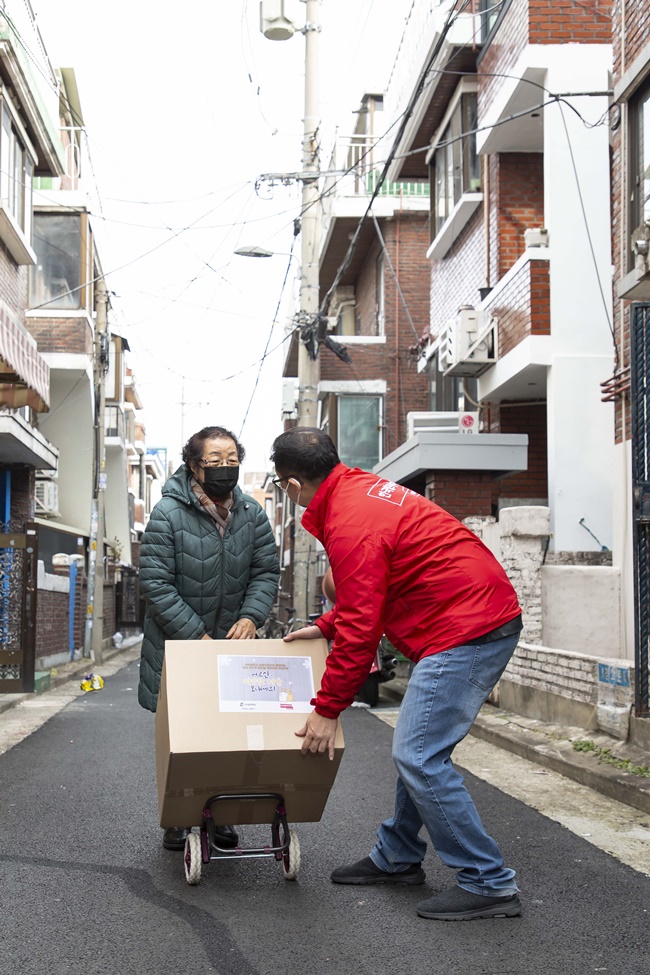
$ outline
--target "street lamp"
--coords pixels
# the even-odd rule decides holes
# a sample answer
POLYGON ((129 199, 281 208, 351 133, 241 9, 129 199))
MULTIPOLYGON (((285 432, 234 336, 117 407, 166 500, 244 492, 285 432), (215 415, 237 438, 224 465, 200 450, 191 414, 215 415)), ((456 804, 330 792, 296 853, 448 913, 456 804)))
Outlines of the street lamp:
POLYGON ((247 245, 249 246, 244 246, 235 250, 233 254, 240 256, 258 258, 266 258, 274 256, 275 252, 270 251, 255 245, 247 245))
MULTIPOLYGON (((315 335, 318 327, 319 305, 319 255, 321 212, 319 188, 319 142, 318 39, 321 28, 318 18, 320 0, 305 0, 305 27, 298 29, 287 15, 288 0, 261 0, 261 30, 269 39, 286 40, 299 30, 305 37, 305 77, 304 120, 301 179, 302 184, 300 305, 300 321, 310 324, 315 335)), ((305 343, 300 341, 298 351, 298 383, 297 426, 313 427, 317 426, 317 408, 320 359, 311 357, 305 343)), ((310 583, 311 545, 305 530, 298 523, 294 540, 294 603, 298 617, 308 620, 310 583)))

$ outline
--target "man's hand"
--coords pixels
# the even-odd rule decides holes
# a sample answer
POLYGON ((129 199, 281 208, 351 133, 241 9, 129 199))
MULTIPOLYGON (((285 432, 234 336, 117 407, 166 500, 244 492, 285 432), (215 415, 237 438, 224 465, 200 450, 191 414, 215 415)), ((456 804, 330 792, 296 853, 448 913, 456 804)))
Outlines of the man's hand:
POLYGON ((332 719, 324 717, 313 711, 309 716, 305 724, 301 730, 295 732, 296 736, 304 738, 301 750, 302 754, 310 753, 315 754, 328 752, 330 761, 334 759, 335 749, 335 738, 337 729, 338 719, 332 719))
POLYGON ((283 638, 285 643, 297 639, 313 639, 321 637, 322 633, 319 627, 315 625, 311 625, 289 633, 283 638))
POLYGON ((240 618, 230 629, 226 635, 226 639, 255 639, 256 628, 254 623, 250 620, 246 618, 240 618))

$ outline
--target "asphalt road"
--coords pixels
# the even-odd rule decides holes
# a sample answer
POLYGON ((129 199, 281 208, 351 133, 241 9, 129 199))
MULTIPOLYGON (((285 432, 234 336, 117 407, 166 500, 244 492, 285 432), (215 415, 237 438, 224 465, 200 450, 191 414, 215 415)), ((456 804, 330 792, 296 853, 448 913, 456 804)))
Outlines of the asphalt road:
MULTIPOLYGON (((392 810, 391 728, 366 711, 352 709, 344 717, 346 753, 322 823, 297 825, 303 857, 298 882, 286 883, 279 865, 270 859, 211 864, 197 888, 186 885, 181 856, 161 849, 155 797, 153 717, 136 705, 137 663, 132 663, 107 680, 104 690, 79 697, 0 757, 0 974, 15 975, 187 975, 192 972, 225 975, 381 975, 444 975, 580 975, 593 972, 646 975, 650 972, 650 880, 521 802, 469 774, 466 778, 487 826, 500 841, 508 862, 517 868, 526 912, 519 919, 437 923, 416 917, 415 903, 454 881, 432 851, 426 857, 427 884, 420 888, 340 887, 328 881, 331 868, 365 855, 373 844, 375 824, 392 810)), ((245 827, 244 840, 250 842, 252 827, 245 827)))

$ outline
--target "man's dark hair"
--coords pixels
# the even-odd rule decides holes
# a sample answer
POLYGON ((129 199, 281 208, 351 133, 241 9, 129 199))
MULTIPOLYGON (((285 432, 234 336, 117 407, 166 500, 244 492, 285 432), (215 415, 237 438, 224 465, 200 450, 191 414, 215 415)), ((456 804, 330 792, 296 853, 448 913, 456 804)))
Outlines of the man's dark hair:
POLYGON ((296 427, 276 437, 272 447, 271 458, 277 471, 311 481, 323 481, 340 461, 335 445, 330 437, 317 428, 303 427, 296 427))
POLYGON ((195 434, 188 440, 183 449, 182 458, 185 463, 189 466, 192 462, 196 463, 202 456, 204 448, 205 441, 212 438, 229 438, 234 442, 237 450, 238 458, 240 465, 243 461, 245 456, 245 450, 243 446, 232 432, 221 426, 210 426, 204 428, 195 434))

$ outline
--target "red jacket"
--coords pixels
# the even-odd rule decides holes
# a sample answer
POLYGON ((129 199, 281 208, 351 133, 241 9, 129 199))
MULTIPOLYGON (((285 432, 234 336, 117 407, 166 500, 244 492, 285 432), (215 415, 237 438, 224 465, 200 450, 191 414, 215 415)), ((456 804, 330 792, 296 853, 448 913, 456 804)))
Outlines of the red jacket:
POLYGON ((302 525, 325 545, 336 588, 336 607, 316 621, 324 636, 333 643, 320 691, 313 703, 321 716, 335 718, 349 706, 368 673, 382 633, 408 658, 415 662, 426 656, 467 643, 514 619, 520 612, 517 596, 502 567, 479 538, 446 511, 407 488, 339 463, 321 485, 303 515, 302 525))

